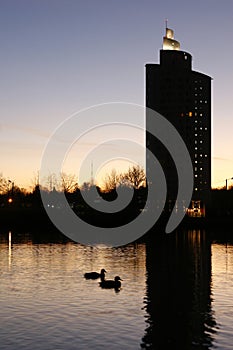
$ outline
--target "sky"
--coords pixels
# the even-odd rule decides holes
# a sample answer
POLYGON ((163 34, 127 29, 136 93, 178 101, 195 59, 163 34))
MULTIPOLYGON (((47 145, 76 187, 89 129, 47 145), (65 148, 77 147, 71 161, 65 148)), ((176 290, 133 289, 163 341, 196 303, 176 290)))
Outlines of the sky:
MULTIPOLYGON (((165 27, 165 18, 168 18, 168 26, 175 30, 175 38, 181 42, 181 49, 193 55, 193 69, 209 75, 213 78, 212 89, 213 150, 212 155, 212 186, 224 186, 225 179, 233 177, 233 120, 232 116, 233 106, 232 90, 233 72, 232 68, 233 50, 232 40, 233 26, 233 0, 164 1, 146 0, 91 0, 80 1, 76 0, 0 0, 0 101, 0 173, 21 187, 29 188, 40 166, 44 149, 54 131, 70 117, 79 111, 101 103, 121 102, 144 105, 145 97, 145 63, 158 63, 165 27)), ((90 145, 98 145, 98 136, 92 135, 76 147, 76 153, 70 172, 74 172, 79 168, 80 154, 88 153, 90 145)), ((79 182, 90 180, 91 168, 89 163, 79 182)), ((135 157, 133 146, 124 158, 135 157)), ((143 155, 138 153, 138 163, 143 164, 143 155)), ((143 143, 143 137, 136 135, 135 139, 143 143)), ((111 132, 101 131, 111 136, 111 132)), ((94 158, 93 166, 95 172, 95 162, 94 158)), ((124 165, 119 163, 119 169, 124 165)))

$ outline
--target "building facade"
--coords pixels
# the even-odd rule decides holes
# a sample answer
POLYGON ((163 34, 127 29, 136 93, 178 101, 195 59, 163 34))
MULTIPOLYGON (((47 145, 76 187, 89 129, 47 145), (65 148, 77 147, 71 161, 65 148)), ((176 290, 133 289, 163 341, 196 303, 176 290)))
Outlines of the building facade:
MULTIPOLYGON (((160 50, 160 64, 146 64, 146 106, 154 110, 162 115, 174 126, 181 136, 185 143, 190 155, 192 161, 194 176, 194 182, 193 195, 191 205, 189 212, 194 215, 201 216, 204 214, 203 209, 203 204, 208 203, 211 189, 211 81, 211 77, 199 72, 192 70, 192 56, 188 53, 180 50, 180 43, 174 39, 174 31, 166 27, 166 33, 163 39, 163 49, 160 50)), ((174 203, 177 193, 177 186, 178 180, 175 165, 170 155, 164 146, 149 134, 146 137, 147 146, 155 155, 162 165, 166 177, 167 185, 167 201, 174 203)))

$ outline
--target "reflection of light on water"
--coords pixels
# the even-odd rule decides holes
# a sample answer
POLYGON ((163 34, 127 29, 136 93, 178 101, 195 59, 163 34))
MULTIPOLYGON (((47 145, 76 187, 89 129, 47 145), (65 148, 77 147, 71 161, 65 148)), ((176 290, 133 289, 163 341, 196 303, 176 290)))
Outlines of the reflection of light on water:
POLYGON ((120 248, 95 248, 74 243, 33 243, 30 236, 28 240, 26 235, 17 236, 14 231, 5 236, 6 240, 0 246, 0 256, 4 252, 6 258, 0 258, 1 283, 0 310, 1 325, 0 330, 0 349, 9 349, 10 339, 17 339, 18 348, 25 349, 33 349, 39 346, 40 349, 59 348, 87 349, 104 348, 111 344, 110 348, 114 350, 123 349, 126 342, 126 349, 137 349, 144 332, 146 311, 142 310, 145 293, 145 263, 146 253, 144 244, 133 244, 120 248), (100 271, 101 267, 107 269, 106 279, 112 279, 118 275, 123 279, 121 292, 116 294, 114 290, 104 290, 99 287, 99 280, 85 280, 83 274, 90 271, 100 271), (8 250, 11 240, 11 268, 8 267, 8 250), (69 346, 67 346, 67 339, 65 331, 69 339, 69 346), (78 331, 82 336, 77 336, 77 324, 78 331))
POLYGON ((225 252, 226 253, 225 257, 226 261, 225 259, 226 267, 226 274, 228 271, 228 245, 226 241, 225 252))
POLYGON ((233 257, 233 247, 232 245, 227 243, 225 245, 214 243, 216 244, 212 244, 212 264, 213 272, 216 273, 222 273, 225 278, 229 277, 232 273, 233 261, 232 255, 233 257))
POLYGON ((11 266, 11 259, 12 255, 11 246, 11 231, 9 231, 8 242, 9 242, 8 251, 8 265, 10 269, 11 266))
POLYGON ((228 243, 224 244, 220 243, 213 243, 211 249, 212 247, 212 273, 213 307, 219 327, 214 345, 219 349, 223 349, 232 348, 232 338, 233 328, 232 323, 233 303, 232 299, 233 287, 233 247, 232 243, 228 243))

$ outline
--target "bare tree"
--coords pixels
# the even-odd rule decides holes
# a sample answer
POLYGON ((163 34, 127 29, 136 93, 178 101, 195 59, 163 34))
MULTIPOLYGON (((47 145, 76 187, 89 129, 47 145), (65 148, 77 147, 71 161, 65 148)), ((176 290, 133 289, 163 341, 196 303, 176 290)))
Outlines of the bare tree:
POLYGON ((35 189, 40 187, 39 178, 39 171, 33 173, 33 178, 31 180, 31 185, 30 187, 32 191, 32 193, 35 189))
POLYGON ((67 174, 63 172, 60 174, 61 182, 61 190, 66 193, 71 192, 69 193, 76 191, 78 187, 78 183, 77 176, 76 176, 72 174, 67 174))
POLYGON ((116 188, 119 184, 120 180, 120 176, 118 175, 115 169, 112 169, 111 173, 106 175, 104 181, 104 191, 109 192, 116 188))
POLYGON ((0 175, 0 194, 6 194, 9 190, 9 184, 8 180, 6 180, 3 176, 1 172, 0 175))
POLYGON ((132 186, 136 189, 138 189, 142 186, 145 186, 146 184, 146 176, 143 168, 138 165, 137 165, 129 168, 127 172, 121 175, 121 183, 125 183, 132 186))
POLYGON ((57 177, 55 173, 52 173, 50 174, 46 177, 45 178, 43 182, 44 184, 45 182, 45 189, 46 189, 51 192, 52 191, 55 189, 58 189, 59 185, 59 183, 57 179, 57 177))

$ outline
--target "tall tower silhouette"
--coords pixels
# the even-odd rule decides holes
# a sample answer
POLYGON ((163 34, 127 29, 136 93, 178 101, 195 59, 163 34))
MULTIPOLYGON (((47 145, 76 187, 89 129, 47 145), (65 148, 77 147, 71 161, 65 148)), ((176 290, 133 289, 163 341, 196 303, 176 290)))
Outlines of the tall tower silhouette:
MULTIPOLYGON (((166 23, 166 32, 163 38, 163 47, 160 51, 160 64, 150 63, 146 65, 146 106, 158 112, 166 118, 176 129, 180 134, 183 139, 190 154, 193 166, 194 176, 194 187, 190 214, 198 216, 204 215, 203 204, 207 203, 210 195, 211 185, 211 77, 199 72, 192 70, 192 57, 189 53, 180 50, 180 43, 174 39, 174 33, 172 29, 168 28, 166 23)), ((176 199, 178 189, 177 185, 178 181, 175 165, 165 146, 149 134, 147 133, 146 140, 148 148, 153 152, 160 162, 163 168, 166 177, 168 194, 167 195, 167 201, 173 206, 176 199)))

